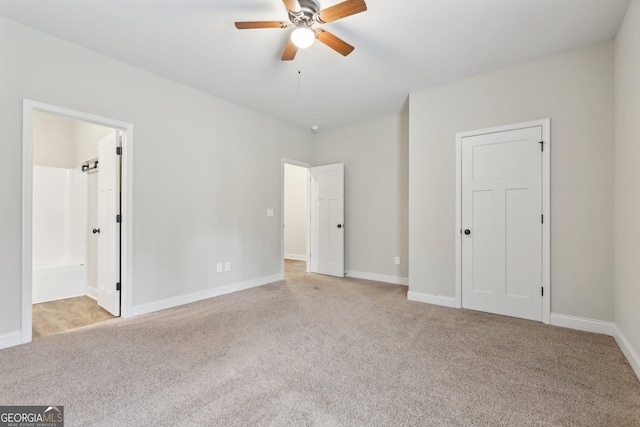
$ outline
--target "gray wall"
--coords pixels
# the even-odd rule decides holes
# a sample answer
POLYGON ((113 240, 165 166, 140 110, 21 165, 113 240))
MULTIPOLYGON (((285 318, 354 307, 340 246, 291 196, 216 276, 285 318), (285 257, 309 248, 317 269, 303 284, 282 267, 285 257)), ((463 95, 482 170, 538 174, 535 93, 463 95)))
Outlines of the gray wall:
POLYGON ((311 134, 247 109, 60 40, 0 17, 0 138, 3 152, 0 161, 0 295, 0 335, 18 331, 21 326, 22 103, 25 98, 134 123, 134 166, 133 303, 138 305, 240 282, 279 274, 281 265, 280 227, 281 157, 311 161, 311 134), (215 262, 231 261, 232 272, 216 273, 215 262), (267 207, 276 210, 273 217, 266 217, 267 207))
POLYGON ((345 269, 349 271, 406 278, 408 273, 408 114, 405 108, 402 114, 319 133, 313 143, 315 165, 319 165, 343 162, 345 166, 345 269), (401 265, 394 265, 394 256, 400 256, 401 265))
POLYGON ((568 52, 410 94, 410 242, 410 288, 412 292, 453 297, 455 293, 455 133, 459 132, 551 117, 552 142, 551 163, 552 185, 551 310, 556 313, 608 321, 614 318, 613 292, 613 42, 606 43, 568 52))
POLYGON ((635 0, 630 3, 629 9, 615 41, 615 135, 615 199, 616 221, 615 244, 615 302, 616 308, 615 321, 616 325, 635 350, 637 359, 640 354, 640 184, 640 1, 635 0))

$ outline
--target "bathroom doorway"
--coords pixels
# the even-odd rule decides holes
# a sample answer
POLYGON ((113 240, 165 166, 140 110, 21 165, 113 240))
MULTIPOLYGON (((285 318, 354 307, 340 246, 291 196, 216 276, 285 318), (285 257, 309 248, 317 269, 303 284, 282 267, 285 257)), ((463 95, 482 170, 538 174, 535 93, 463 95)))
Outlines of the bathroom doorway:
POLYGON ((131 314, 131 274, 130 270, 131 224, 127 214, 131 212, 131 169, 130 146, 133 127, 127 123, 25 99, 24 103, 23 226, 23 273, 22 342, 26 343, 35 338, 131 314))
POLYGON ((33 125, 33 249, 32 273, 33 337, 40 337, 113 318, 113 314, 101 307, 98 301, 99 243, 101 229, 99 223, 99 185, 100 177, 99 146, 104 139, 116 139, 118 130, 54 114, 35 111, 33 125))

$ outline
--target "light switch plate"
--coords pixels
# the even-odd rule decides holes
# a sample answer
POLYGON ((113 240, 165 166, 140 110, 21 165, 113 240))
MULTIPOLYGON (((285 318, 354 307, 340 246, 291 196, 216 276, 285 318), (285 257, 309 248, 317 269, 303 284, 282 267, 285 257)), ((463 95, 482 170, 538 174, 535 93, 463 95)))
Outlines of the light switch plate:
POLYGON ((221 263, 217 263, 217 272, 222 272, 223 270, 223 264, 221 263))
POLYGON ((267 216, 269 217, 273 217, 274 215, 274 210, 272 209, 267 209, 267 216))
POLYGON ((225 262, 225 271, 230 271, 231 269, 231 263, 229 262, 225 262))

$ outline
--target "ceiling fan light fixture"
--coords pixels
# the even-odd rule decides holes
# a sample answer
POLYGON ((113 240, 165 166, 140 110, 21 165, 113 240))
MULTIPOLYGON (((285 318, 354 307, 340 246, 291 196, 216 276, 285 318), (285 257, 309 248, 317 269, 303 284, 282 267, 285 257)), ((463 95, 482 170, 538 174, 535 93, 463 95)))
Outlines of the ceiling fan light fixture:
POLYGON ((281 61, 293 61, 299 49, 303 49, 312 45, 315 39, 342 55, 347 56, 354 50, 353 46, 322 28, 318 28, 317 25, 335 21, 363 12, 367 10, 365 0, 343 0, 339 3, 324 9, 320 9, 319 0, 282 0, 288 12, 289 22, 283 21, 259 21, 235 22, 235 27, 240 30, 251 29, 274 28, 287 29, 290 38, 287 42, 281 57, 281 61))
POLYGON ((309 27, 305 25, 301 25, 292 32, 291 37, 291 41, 299 48, 303 49, 308 47, 312 45, 315 39, 315 32, 309 27))

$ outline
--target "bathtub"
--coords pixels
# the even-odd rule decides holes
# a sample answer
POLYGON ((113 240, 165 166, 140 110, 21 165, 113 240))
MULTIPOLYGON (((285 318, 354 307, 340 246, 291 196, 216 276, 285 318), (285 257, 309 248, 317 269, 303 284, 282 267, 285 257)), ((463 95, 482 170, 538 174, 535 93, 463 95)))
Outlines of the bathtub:
POLYGON ((37 303, 75 297, 88 294, 87 284, 88 278, 86 265, 80 261, 72 259, 60 259, 60 260, 41 262, 33 265, 32 292, 32 302, 37 303))

